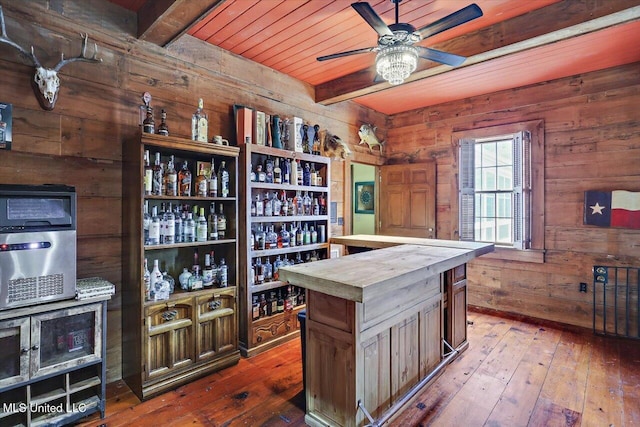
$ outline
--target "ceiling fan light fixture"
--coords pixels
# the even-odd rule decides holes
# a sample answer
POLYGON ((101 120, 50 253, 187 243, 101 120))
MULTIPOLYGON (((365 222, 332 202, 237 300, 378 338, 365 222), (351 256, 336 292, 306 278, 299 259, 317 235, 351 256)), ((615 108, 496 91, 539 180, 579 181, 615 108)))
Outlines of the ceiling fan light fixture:
POLYGON ((409 45, 395 45, 381 48, 376 57, 376 70, 378 74, 392 85, 397 85, 403 83, 410 75, 416 69, 419 56, 417 48, 409 45))

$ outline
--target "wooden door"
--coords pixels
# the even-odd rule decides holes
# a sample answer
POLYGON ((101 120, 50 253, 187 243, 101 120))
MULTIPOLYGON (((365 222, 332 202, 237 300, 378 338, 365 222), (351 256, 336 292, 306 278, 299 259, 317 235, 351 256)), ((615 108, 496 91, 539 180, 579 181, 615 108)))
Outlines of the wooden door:
POLYGON ((436 238, 435 223, 435 195, 436 183, 435 162, 380 166, 379 219, 378 234, 413 237, 436 238))

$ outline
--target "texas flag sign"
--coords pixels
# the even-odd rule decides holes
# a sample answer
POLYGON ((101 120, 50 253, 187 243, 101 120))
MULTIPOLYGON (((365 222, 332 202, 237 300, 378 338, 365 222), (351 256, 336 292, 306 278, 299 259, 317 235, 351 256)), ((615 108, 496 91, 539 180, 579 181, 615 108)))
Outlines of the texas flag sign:
POLYGON ((615 227, 635 229, 640 229, 640 192, 634 192, 619 190, 607 192, 597 191, 585 191, 584 216, 584 224, 608 227, 615 227))

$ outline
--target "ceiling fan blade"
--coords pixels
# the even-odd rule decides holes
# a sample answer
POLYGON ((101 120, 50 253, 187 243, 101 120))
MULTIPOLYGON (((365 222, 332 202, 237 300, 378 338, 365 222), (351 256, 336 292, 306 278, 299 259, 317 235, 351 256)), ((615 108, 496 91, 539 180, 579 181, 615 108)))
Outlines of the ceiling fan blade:
POLYGON ((393 33, 386 24, 377 14, 369 4, 365 2, 358 2, 350 4, 370 26, 377 32, 379 36, 393 36, 393 33))
POLYGON ((317 61, 323 61, 341 57, 353 55, 363 53, 372 52, 378 49, 377 47, 367 47, 369 48, 364 48, 347 51, 333 54, 319 57, 317 57, 317 61))
POLYGON ((437 50, 420 46, 416 46, 419 51, 419 56, 422 58, 427 59, 444 64, 452 66, 458 66, 462 64, 466 59, 466 57, 461 56, 437 50))
POLYGON ((483 16, 483 13, 479 6, 475 4, 470 5, 436 21, 418 30, 419 34, 423 39, 432 36, 441 32, 462 24, 477 18, 483 16))

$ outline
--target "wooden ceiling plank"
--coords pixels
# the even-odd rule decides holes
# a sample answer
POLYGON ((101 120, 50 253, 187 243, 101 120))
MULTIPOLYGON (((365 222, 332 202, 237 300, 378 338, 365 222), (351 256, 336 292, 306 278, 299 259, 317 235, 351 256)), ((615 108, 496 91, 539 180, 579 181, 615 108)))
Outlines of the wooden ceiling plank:
MULTIPOLYGON (((640 8, 635 0, 612 0, 597 4, 565 0, 474 32, 433 47, 439 49, 464 55, 468 57, 462 67, 466 67, 481 62, 530 49, 635 20, 640 19, 640 8)), ((373 84, 370 73, 357 72, 316 86, 316 102, 326 105, 347 100, 386 89, 390 87, 387 83, 373 84)), ((423 60, 418 70, 410 77, 409 81, 415 81, 450 71, 451 67, 440 65, 434 66, 423 60)))
POLYGON ((188 31, 192 27, 223 3, 226 0, 147 0, 138 12, 138 38, 161 46, 166 46, 188 31))

